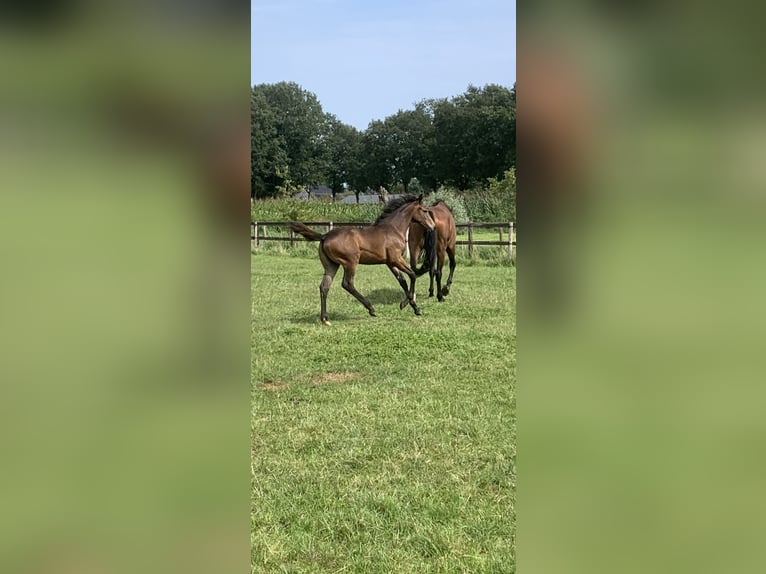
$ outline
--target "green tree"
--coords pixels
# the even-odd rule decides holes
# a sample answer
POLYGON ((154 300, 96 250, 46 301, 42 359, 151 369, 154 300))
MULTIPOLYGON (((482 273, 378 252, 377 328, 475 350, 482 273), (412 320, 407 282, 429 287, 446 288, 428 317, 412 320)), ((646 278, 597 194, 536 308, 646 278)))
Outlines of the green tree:
POLYGON ((362 159, 355 182, 358 189, 370 188, 376 190, 382 187, 391 187, 394 181, 394 171, 392 141, 389 128, 381 119, 371 122, 363 134, 361 145, 362 159))
POLYGON ((444 99, 431 102, 435 135, 434 160, 438 177, 445 182, 463 190, 486 181, 490 177, 499 177, 515 163, 515 134, 516 102, 515 91, 498 85, 491 84, 481 88, 469 86, 466 92, 449 100, 444 99))
POLYGON ((286 170, 287 162, 287 156, 284 142, 277 132, 276 115, 262 91, 252 89, 251 94, 250 110, 251 116, 251 196, 255 198, 263 198, 275 195, 277 187, 281 182, 279 175, 280 171, 286 170))
POLYGON ((360 132, 352 126, 342 123, 334 115, 326 114, 323 142, 325 149, 324 159, 325 163, 324 173, 325 181, 332 191, 334 201, 336 197, 344 188, 344 184, 352 183, 355 175, 359 170, 358 163, 360 158, 361 138, 360 132))
POLYGON ((409 191, 410 181, 414 178, 423 179, 424 174, 427 180, 430 170, 430 150, 433 130, 431 119, 421 107, 414 110, 400 111, 386 119, 384 123, 388 145, 390 163, 392 167, 394 183, 402 183, 405 194, 409 191))
MULTIPOLYGON (((448 99, 429 99, 421 101, 410 110, 401 110, 383 120, 374 120, 363 133, 341 122, 333 115, 324 113, 316 96, 291 81, 253 86, 251 96, 252 193, 254 197, 267 197, 292 193, 301 188, 322 183, 331 186, 334 198, 348 183, 357 195, 364 190, 399 187, 408 193, 412 181, 427 189, 435 190, 444 185, 456 187, 460 191, 486 189, 509 179, 508 171, 516 163, 516 85, 512 89, 492 84, 480 88, 470 85, 464 94, 448 99)), ((486 197, 504 198, 503 192, 497 191, 486 197)))
POLYGON ((445 99, 441 99, 432 101, 433 112, 434 138, 435 142, 432 155, 436 175, 439 180, 447 184, 452 185, 461 190, 467 189, 471 182, 469 165, 472 152, 470 148, 473 142, 469 142, 465 136, 469 128, 467 118, 453 101, 445 99))
POLYGON ((372 121, 363 135, 363 181, 366 186, 377 190, 380 186, 388 188, 400 183, 403 187, 406 194, 409 190, 410 180, 417 178, 429 185, 433 182, 433 163, 431 159, 432 148, 434 140, 432 120, 424 106, 418 106, 413 110, 401 110, 382 121, 372 121))
POLYGON ((285 194, 298 188, 320 183, 325 173, 325 115, 316 96, 292 82, 281 82, 276 84, 260 84, 252 88, 251 106, 256 108, 255 116, 251 108, 251 127, 253 145, 264 146, 254 152, 254 189, 263 187, 262 196, 276 195, 281 189, 285 194))

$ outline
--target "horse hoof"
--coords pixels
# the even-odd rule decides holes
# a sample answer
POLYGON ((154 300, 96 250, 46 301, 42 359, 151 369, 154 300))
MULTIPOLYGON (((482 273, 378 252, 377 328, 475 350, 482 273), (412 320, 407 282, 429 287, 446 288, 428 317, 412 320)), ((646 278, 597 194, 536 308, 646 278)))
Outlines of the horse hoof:
POLYGON ((420 308, 415 308, 414 311, 415 315, 419 316, 422 315, 422 312, 420 308))
POLYGON ((375 309, 371 309, 370 311, 369 309, 369 315, 373 317, 375 317, 377 316, 374 310, 375 309))
POLYGON ((429 295, 427 296, 432 297, 434 296, 434 292, 433 291, 429 291, 429 295))
POLYGON ((443 296, 447 296, 448 295, 450 291, 449 287, 446 287, 446 286, 442 288, 442 294, 443 296))
POLYGON ((440 296, 437 297, 438 302, 442 302, 444 301, 444 297, 440 295, 440 296))
POLYGON ((322 319, 321 321, 322 325, 328 326, 332 326, 331 325, 330 321, 326 319, 322 319))
POLYGON ((409 300, 402 300, 404 301, 400 302, 400 311, 404 309, 409 303, 409 300))

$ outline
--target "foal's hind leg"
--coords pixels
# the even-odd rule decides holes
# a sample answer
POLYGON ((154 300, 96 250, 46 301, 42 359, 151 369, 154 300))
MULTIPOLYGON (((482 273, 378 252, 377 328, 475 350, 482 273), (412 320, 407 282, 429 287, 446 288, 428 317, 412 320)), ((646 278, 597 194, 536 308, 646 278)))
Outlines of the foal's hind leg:
POLYGON ((430 279, 429 288, 429 297, 433 297, 434 293, 434 284, 435 272, 433 268, 432 268, 430 269, 429 270, 429 281, 430 279))
POLYGON ((455 246, 451 247, 447 247, 446 251, 449 258, 449 273, 448 278, 446 284, 442 290, 442 295, 445 296, 449 295, 451 285, 453 280, 453 276, 456 265, 455 256, 455 246))
MULTIPOLYGON (((434 273, 436 279, 437 293, 437 299, 439 302, 443 302, 444 296, 441 283, 442 275, 442 271, 444 264, 444 260, 445 256, 444 252, 439 252, 437 258, 437 264, 434 273)), ((449 288, 445 286, 448 294, 449 288)))
POLYGON ((344 275, 342 283, 343 288, 351 294, 361 303, 365 306, 371 316, 376 317, 375 311, 369 300, 356 290, 354 284, 355 266, 349 265, 348 267, 344 267, 344 275))
MULTIPOLYGON (((417 242, 413 242, 411 237, 410 240, 410 265, 411 269, 415 270, 418 266, 418 262, 421 252, 421 246, 417 242)), ((404 309, 403 308, 408 303, 402 302, 403 303, 400 308, 404 309)), ((391 270, 395 269, 390 266, 389 267, 391 270)), ((397 280, 399 280, 399 276, 397 276, 397 280)))
POLYGON ((325 273, 320 285, 320 298, 321 304, 320 319, 322 323, 328 325, 330 324, 327 316, 326 305, 327 296, 335 275, 340 265, 320 255, 320 258, 325 268, 325 273))

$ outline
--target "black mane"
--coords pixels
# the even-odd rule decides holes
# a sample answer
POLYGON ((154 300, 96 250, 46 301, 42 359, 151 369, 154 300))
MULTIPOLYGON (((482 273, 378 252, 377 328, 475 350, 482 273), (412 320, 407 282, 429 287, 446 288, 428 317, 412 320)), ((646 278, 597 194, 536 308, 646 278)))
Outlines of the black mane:
POLYGON ((441 199, 438 199, 432 203, 430 207, 434 207, 440 204, 443 204, 452 214, 452 210, 450 207, 445 201, 441 199))
POLYGON ((393 213, 400 209, 405 205, 419 200, 420 198, 413 195, 406 195, 391 200, 387 203, 382 212, 376 220, 373 225, 377 225, 381 223, 393 213))

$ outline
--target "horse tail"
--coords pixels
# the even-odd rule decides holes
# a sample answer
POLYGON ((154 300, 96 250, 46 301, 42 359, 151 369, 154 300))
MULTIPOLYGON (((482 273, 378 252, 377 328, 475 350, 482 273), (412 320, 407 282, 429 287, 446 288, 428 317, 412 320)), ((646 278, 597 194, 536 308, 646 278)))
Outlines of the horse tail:
POLYGON ((323 235, 315 231, 304 224, 299 222, 288 222, 288 227, 293 231, 301 235, 310 241, 321 241, 324 237, 323 235))
POLYGON ((432 230, 425 229, 423 252, 424 254, 423 265, 415 269, 416 276, 420 276, 434 268, 436 261, 437 239, 437 234, 436 227, 432 230))

